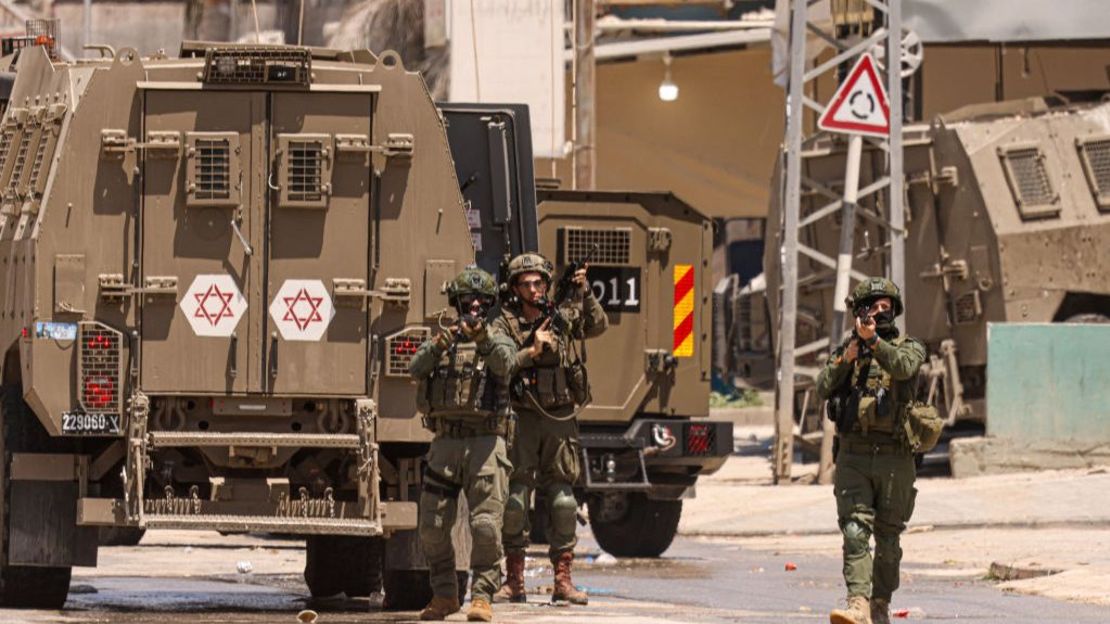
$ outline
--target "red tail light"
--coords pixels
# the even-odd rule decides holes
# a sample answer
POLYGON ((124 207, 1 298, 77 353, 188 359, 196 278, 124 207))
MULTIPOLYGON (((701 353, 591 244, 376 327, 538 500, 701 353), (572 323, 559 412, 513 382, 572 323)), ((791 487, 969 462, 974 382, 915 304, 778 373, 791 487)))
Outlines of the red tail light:
POLYGON ((112 405, 116 396, 116 384, 113 379, 105 377, 93 377, 85 380, 84 387, 84 400, 86 405, 91 408, 96 408, 103 409, 112 405))
POLYGON ((686 451, 688 455, 709 455, 713 450, 715 434, 712 426, 701 424, 689 424, 686 429, 686 451))

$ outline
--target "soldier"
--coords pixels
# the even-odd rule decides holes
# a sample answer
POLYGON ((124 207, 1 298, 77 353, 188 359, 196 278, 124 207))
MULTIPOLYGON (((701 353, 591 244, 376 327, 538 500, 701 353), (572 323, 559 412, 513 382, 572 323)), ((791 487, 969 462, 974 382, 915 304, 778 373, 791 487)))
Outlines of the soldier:
POLYGON ((915 498, 915 461, 904 427, 908 403, 915 398, 918 371, 927 354, 921 342, 900 334, 893 320, 904 311, 898 287, 890 280, 874 277, 859 283, 847 302, 856 315, 854 334, 836 351, 817 378, 817 396, 829 401, 829 416, 837 422, 838 448, 834 483, 839 525, 843 534, 843 573, 847 587, 848 608, 832 611, 829 622, 836 624, 889 623, 889 603, 899 584, 900 536, 912 514, 915 498), (875 537, 874 561, 870 552, 870 538, 875 537))
POLYGON ((528 530, 527 515, 531 491, 538 486, 547 500, 549 555, 556 572, 552 601, 587 604, 587 595, 575 588, 571 576, 578 504, 572 489, 580 473, 577 410, 590 400, 585 369, 574 342, 602 334, 609 321, 588 285, 585 267, 578 269, 571 280, 572 295, 556 311, 546 297, 552 281, 553 265, 535 252, 514 257, 507 267, 510 297, 492 323, 496 330, 511 336, 517 347, 517 375, 514 379, 513 405, 520 422, 511 452, 514 467, 505 514, 504 537, 507 575, 505 584, 495 596, 495 601, 525 602, 524 559, 528 530))
POLYGON ((425 460, 419 511, 419 532, 429 569, 434 596, 420 615, 422 620, 441 620, 460 610, 451 532, 456 516, 460 492, 467 498, 473 542, 471 558, 472 580, 472 603, 467 615, 469 621, 492 621, 491 599, 500 584, 502 551, 501 532, 510 466, 507 449, 512 423, 508 384, 515 364, 516 350, 509 338, 488 331, 487 316, 496 299, 497 289, 494 277, 471 264, 446 287, 449 301, 460 314, 456 325, 423 344, 411 360, 410 375, 420 381, 417 406, 425 416, 424 425, 436 434, 425 460))

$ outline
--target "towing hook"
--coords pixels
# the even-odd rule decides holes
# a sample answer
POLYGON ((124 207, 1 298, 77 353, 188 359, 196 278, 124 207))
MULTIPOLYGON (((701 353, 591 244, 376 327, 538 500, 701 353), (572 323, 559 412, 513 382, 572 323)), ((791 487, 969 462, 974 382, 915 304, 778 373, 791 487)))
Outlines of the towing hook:
POLYGON ((652 439, 655 445, 659 448, 659 452, 664 452, 671 449, 676 445, 677 441, 668 425, 660 423, 657 423, 652 426, 652 439))

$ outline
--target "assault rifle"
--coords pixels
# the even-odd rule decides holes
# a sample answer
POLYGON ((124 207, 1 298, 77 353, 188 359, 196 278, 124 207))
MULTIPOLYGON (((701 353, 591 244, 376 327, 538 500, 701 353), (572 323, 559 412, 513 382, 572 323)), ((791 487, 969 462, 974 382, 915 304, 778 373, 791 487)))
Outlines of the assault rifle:
POLYGON ((550 319, 549 328, 557 335, 565 335, 570 329, 564 316, 558 314, 559 307, 568 300, 575 290, 574 276, 577 272, 590 263, 595 254, 599 250, 599 246, 595 243, 590 248, 585 257, 577 261, 572 261, 568 263, 556 284, 553 299, 544 298, 537 301, 535 306, 541 309, 542 314, 536 326, 525 341, 525 345, 530 345, 534 340, 536 331, 546 320, 550 319))

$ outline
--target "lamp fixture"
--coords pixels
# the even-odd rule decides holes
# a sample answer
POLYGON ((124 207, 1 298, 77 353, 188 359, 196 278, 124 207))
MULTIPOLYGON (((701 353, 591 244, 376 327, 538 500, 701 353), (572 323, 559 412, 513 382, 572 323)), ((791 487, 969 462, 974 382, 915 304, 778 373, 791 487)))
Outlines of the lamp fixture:
POLYGON ((658 93, 660 100, 667 102, 675 101, 678 97, 679 93, 679 86, 672 81, 671 70, 671 64, 672 58, 669 52, 663 54, 663 61, 665 69, 663 81, 659 84, 658 93))

